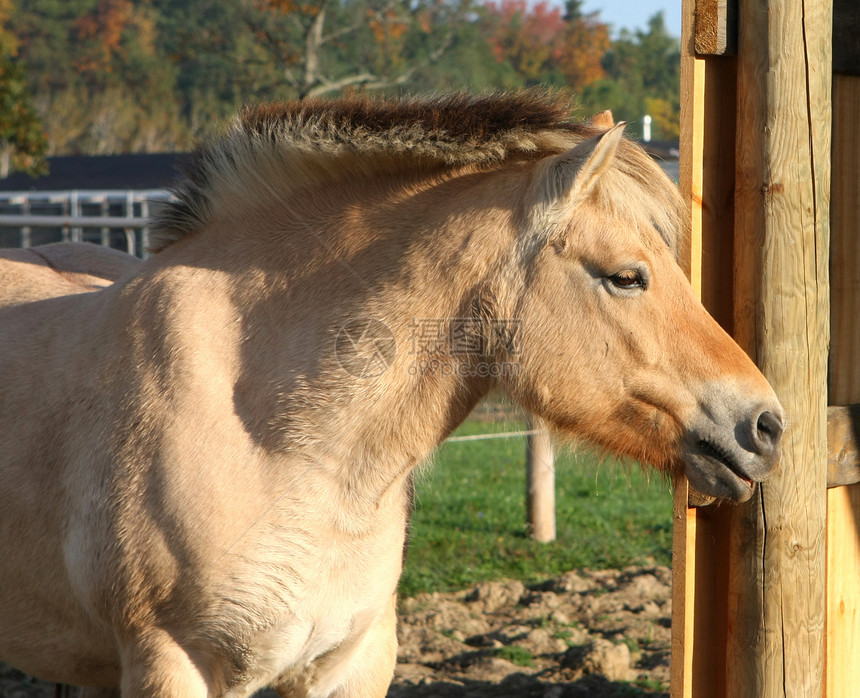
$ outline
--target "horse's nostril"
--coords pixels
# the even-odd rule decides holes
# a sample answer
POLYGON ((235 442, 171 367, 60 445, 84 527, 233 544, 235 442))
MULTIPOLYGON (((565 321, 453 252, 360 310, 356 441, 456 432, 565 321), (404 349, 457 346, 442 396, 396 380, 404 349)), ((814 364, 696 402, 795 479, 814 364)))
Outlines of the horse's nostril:
POLYGON ((757 446, 762 454, 770 454, 775 450, 781 438, 784 428, 782 420, 775 414, 769 411, 764 411, 759 414, 754 432, 754 438, 757 446))

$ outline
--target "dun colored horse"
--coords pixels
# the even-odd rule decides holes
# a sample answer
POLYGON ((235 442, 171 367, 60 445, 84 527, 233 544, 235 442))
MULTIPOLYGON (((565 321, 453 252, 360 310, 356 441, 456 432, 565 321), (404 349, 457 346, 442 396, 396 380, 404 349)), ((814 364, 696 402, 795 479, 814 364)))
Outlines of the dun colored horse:
POLYGON ((677 190, 642 150, 621 138, 621 128, 570 123, 565 105, 541 94, 379 102, 352 100, 269 105, 246 111, 227 134, 199 151, 155 227, 161 251, 142 263, 90 246, 7 251, 0 268, 0 657, 27 672, 57 682, 89 686, 87 696, 120 694, 126 698, 244 696, 271 685, 283 696, 383 697, 395 664, 395 594, 409 513, 412 470, 459 424, 483 395, 496 386, 560 432, 666 470, 683 471, 697 491, 717 497, 743 501, 774 466, 784 418, 775 395, 757 369, 698 303, 674 256, 681 231, 677 190))

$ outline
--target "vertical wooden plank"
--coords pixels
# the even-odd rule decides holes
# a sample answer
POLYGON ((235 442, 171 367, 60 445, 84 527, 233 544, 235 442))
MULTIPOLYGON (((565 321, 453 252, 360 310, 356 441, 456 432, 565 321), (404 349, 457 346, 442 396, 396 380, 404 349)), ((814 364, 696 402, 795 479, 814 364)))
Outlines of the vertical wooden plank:
MULTIPOLYGON (((684 0, 682 12, 680 190, 686 202, 691 231, 688 245, 680 251, 679 261, 687 272, 693 286, 710 313, 730 332, 732 323, 732 278, 736 60, 718 57, 704 59, 696 54, 694 31, 696 0, 684 0)), ((688 483, 681 477, 675 483, 673 554, 673 594, 671 690, 672 698, 726 698, 725 676, 727 612, 728 527, 725 522, 729 507, 688 508, 688 483)))
POLYGON ((827 556, 827 604, 826 681, 825 698, 855 698, 860 684, 860 484, 834 488, 828 491, 827 556))
POLYGON ((537 433, 528 436, 526 452, 526 493, 527 523, 532 537, 539 542, 550 542, 556 540, 555 491, 555 478, 553 444, 549 433, 539 418, 531 417, 528 421, 528 429, 536 429, 537 433))
MULTIPOLYGON (((690 236, 681 240, 678 253, 678 261, 690 280, 697 295, 701 297, 701 271, 702 165, 701 154, 704 124, 704 61, 695 56, 695 0, 682 0, 681 78, 679 187, 685 203, 685 213, 690 225, 690 236)), ((674 483, 673 515, 672 636, 670 698, 693 698, 693 669, 695 616, 694 611, 696 570, 695 543, 697 535, 696 522, 696 510, 688 508, 688 484, 684 476, 677 476, 674 483)))
POLYGON ((688 484, 685 477, 678 475, 674 479, 673 512, 672 591, 672 618, 671 669, 670 684, 671 698, 691 698, 693 694, 694 620, 694 597, 696 580, 695 543, 697 536, 696 520, 697 510, 688 507, 688 484))
POLYGON ((702 263, 701 300, 708 310, 727 332, 733 333, 734 198, 735 176, 735 148, 737 63, 733 57, 706 58, 704 107, 705 118, 701 156, 703 169, 702 186, 701 243, 702 263))
POLYGON ((729 540, 728 535, 732 506, 709 506, 697 510, 696 565, 697 571, 694 608, 697 622, 694 631, 693 682, 692 698, 732 698, 727 692, 726 673, 728 626, 727 595, 729 576, 729 540))
POLYGON ((727 691, 733 697, 821 696, 823 689, 826 547, 826 369, 829 326, 828 244, 829 236, 830 37, 831 33, 831 0, 742 0, 740 10, 738 64, 738 130, 735 245, 736 278, 735 334, 771 382, 788 413, 789 428, 784 439, 780 467, 752 501, 738 508, 732 522, 727 691))
MULTIPOLYGON (((860 305, 860 120, 860 77, 836 75, 833 81, 833 121, 831 227, 831 336, 829 392, 831 405, 860 404, 860 371, 857 358, 860 347, 860 324, 857 310, 860 305)), ((833 488, 828 493, 827 529, 827 589, 826 698, 853 698, 860 683, 860 485, 833 488)))

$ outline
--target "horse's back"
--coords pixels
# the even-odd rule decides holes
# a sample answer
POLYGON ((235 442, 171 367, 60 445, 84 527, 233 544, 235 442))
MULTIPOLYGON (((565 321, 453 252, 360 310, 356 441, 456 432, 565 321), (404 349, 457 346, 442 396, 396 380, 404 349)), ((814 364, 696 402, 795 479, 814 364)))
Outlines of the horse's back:
POLYGON ((0 251, 0 306, 101 289, 134 272, 141 261, 137 258, 117 250, 87 243, 58 243, 29 249, 9 249, 0 251))

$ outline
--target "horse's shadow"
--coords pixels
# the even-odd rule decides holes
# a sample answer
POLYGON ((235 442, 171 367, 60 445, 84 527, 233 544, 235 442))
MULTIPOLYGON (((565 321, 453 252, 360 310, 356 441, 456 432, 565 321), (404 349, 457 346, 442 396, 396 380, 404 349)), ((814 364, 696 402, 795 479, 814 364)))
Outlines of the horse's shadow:
MULTIPOLYGON (((415 685, 397 685, 390 688, 386 698, 668 698, 668 693, 651 691, 629 683, 613 682, 599 676, 587 676, 575 681, 551 683, 540 680, 537 676, 525 674, 513 674, 498 682, 465 679, 459 680, 445 680, 415 685)), ((65 693, 57 692, 56 685, 33 680, 6 667, 5 682, 0 675, 0 695, 4 698, 52 698, 58 695, 76 695, 74 688, 65 693)), ((254 698, 278 698, 274 691, 266 690, 255 694, 254 698)))
POLYGON ((630 683, 612 682, 601 676, 589 676, 572 681, 550 683, 540 680, 537 676, 525 674, 513 674, 498 682, 466 679, 453 681, 446 681, 408 686, 404 685, 392 686, 388 693, 388 698, 668 698, 668 693, 650 691, 630 683))
MULTIPOLYGON (((386 698, 668 698, 669 693, 649 690, 630 683, 610 681, 602 676, 587 676, 573 681, 549 683, 534 675, 515 673, 498 682, 467 679, 445 680, 413 685, 394 685, 389 690, 386 698)), ((277 694, 269 690, 256 693, 254 698, 277 698, 277 694)))

